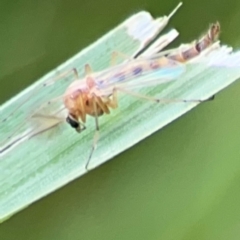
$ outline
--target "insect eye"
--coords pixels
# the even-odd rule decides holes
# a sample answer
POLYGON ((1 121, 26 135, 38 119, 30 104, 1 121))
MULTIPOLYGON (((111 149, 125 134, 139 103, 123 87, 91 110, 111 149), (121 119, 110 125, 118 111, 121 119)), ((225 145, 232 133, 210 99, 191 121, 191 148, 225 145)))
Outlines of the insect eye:
POLYGON ((66 119, 67 123, 69 123, 72 128, 77 129, 79 128, 79 123, 76 119, 69 115, 69 117, 68 115, 66 119))

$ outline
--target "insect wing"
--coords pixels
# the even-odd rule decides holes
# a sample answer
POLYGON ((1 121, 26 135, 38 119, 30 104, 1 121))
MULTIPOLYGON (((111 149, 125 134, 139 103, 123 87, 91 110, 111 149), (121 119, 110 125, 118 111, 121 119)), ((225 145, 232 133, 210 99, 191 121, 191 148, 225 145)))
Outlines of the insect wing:
MULTIPOLYGON (((162 67, 145 70, 138 74, 136 74, 138 68, 134 65, 134 61, 127 63, 130 65, 120 68, 116 69, 112 72, 108 72, 105 76, 101 76, 103 80, 97 78, 98 87, 104 95, 111 94, 114 87, 122 87, 130 89, 159 85, 169 81, 175 80, 181 75, 185 72, 185 65, 174 61, 170 60, 168 65, 162 66, 162 67)), ((145 64, 148 64, 147 60, 145 64)))
POLYGON ((155 70, 145 75, 137 77, 136 79, 132 79, 131 81, 123 83, 118 84, 117 86, 121 86, 125 87, 129 89, 132 89, 144 87, 153 86, 165 83, 171 81, 175 80, 185 72, 185 66, 181 64, 177 65, 178 66, 165 67, 161 69, 155 70))

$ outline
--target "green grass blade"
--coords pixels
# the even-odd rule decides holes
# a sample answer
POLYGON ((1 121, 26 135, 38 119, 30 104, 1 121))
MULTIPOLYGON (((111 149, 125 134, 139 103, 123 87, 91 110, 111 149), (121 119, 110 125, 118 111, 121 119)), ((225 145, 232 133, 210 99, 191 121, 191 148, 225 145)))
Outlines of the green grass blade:
MULTIPOLYGON (((67 125, 61 125, 61 131, 51 137, 46 133, 26 141, 9 150, 7 154, 2 155, 0 166, 0 217, 2 221, 31 203, 57 189, 85 173, 85 164, 89 154, 94 134, 94 120, 89 118, 86 131, 78 135, 67 125)), ((148 136, 193 108, 198 104, 194 103, 155 104, 137 100, 129 96, 119 95, 120 107, 108 115, 100 118, 101 137, 90 163, 89 168, 95 168, 148 136)), ((217 93, 240 77, 239 62, 228 68, 213 66, 209 67, 211 57, 199 64, 188 64, 186 73, 177 81, 151 88, 141 90, 142 93, 160 97, 192 99, 205 99, 217 93)), ((138 33, 129 31, 133 23, 129 24, 129 20, 85 50, 39 81, 42 82, 59 73, 74 66, 82 66, 88 61, 96 71, 108 66, 110 53, 114 50, 118 50, 130 55, 134 54, 145 45, 148 39, 155 35, 159 28, 159 23, 155 26, 156 22, 149 19, 148 24, 153 25, 153 29, 137 38, 138 33)), ((31 103, 26 103, 12 119, 1 126, 1 141, 6 137, 9 131, 23 121, 25 114, 34 102, 42 101, 62 93, 64 88, 68 85, 68 81, 62 81, 41 92, 32 99, 31 103)), ((1 107, 1 116, 8 115, 14 105, 26 97, 36 85, 31 87, 11 100, 1 107)), ((142 24, 139 14, 131 18, 137 23, 142 24)), ((229 60, 239 60, 238 54, 234 54, 229 60)), ((217 62, 215 56, 213 62, 217 62)))
MULTIPOLYGON (((79 135, 77 134, 65 124, 55 131, 55 136, 48 133, 37 136, 1 154, 0 169, 0 220, 3 221, 12 215, 33 202, 55 190, 84 173, 85 171, 82 167, 90 150, 93 133, 93 126, 90 122, 88 130, 79 135), (77 146, 78 151, 73 150, 77 146)), ((48 80, 53 78, 63 72, 76 67, 81 75, 83 72, 83 66, 88 63, 97 71, 109 67, 111 53, 114 51, 120 51, 130 56, 135 54, 146 46, 150 39, 154 38, 165 26, 168 23, 169 17, 164 17, 154 20, 148 12, 141 12, 134 15, 128 19, 94 43, 60 66, 39 80, 34 84, 1 106, 0 110, 1 114, 1 120, 5 118, 14 108, 16 110, 15 114, 0 126, 0 143, 3 143, 9 135, 17 128, 17 135, 29 128, 29 122, 25 120, 26 115, 42 103, 50 99, 63 93, 66 88, 69 84, 72 77, 67 78, 49 87, 43 88, 37 94, 31 95, 34 90, 48 80), (32 99, 19 107, 30 95, 32 99)), ((98 159, 106 158, 103 156, 98 159)), ((5 147, 1 146, 0 150, 5 147)))

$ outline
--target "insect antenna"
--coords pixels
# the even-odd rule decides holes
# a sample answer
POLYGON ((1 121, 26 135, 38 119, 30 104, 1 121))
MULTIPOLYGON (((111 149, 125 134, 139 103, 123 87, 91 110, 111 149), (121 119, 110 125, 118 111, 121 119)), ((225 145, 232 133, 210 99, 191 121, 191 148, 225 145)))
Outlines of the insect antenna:
MULTIPOLYGON (((26 137, 30 134, 32 133, 30 132, 28 132, 24 134, 23 135, 18 137, 18 138, 15 139, 11 142, 5 145, 1 148, 0 149, 0 155, 6 151, 14 145, 16 144, 26 137)), ((6 139, 9 139, 13 136, 10 136, 6 139)))
POLYGON ((63 80, 67 75, 73 74, 75 79, 75 80, 80 78, 79 77, 78 72, 76 68, 72 68, 74 69, 68 70, 62 73, 56 77, 48 81, 43 83, 32 90, 31 94, 26 98, 19 104, 16 105, 9 114, 5 118, 0 121, 2 122, 6 122, 9 118, 13 116, 16 111, 23 105, 31 100, 31 98, 37 94, 40 91, 44 88, 48 86, 50 86, 55 83, 55 82, 59 80, 63 80))
MULTIPOLYGON (((19 143, 24 139, 29 139, 42 133, 54 128, 65 121, 63 120, 66 120, 60 117, 49 115, 39 114, 35 113, 37 114, 32 115, 30 119, 31 120, 37 120, 40 122, 38 127, 31 129, 31 130, 24 133, 11 141, 7 143, 1 148, 0 149, 0 154, 2 154, 12 147, 13 146, 19 143)), ((19 128, 18 128, 9 136, 8 136, 4 142, 8 141, 9 140, 15 135, 19 128)), ((21 127, 25 122, 24 120, 24 123, 17 127, 21 127)), ((61 110, 57 112, 59 112, 63 110, 62 108, 61 110)), ((2 142, 1 145, 3 145, 2 142)))

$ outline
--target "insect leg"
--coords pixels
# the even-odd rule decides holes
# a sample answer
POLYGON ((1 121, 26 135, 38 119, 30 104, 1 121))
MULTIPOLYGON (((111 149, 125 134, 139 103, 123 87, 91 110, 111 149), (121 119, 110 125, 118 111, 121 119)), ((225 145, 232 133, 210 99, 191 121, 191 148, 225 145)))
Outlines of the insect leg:
MULTIPOLYGON (((110 113, 107 103, 104 102, 102 101, 101 97, 96 97, 95 99, 97 104, 105 114, 109 114, 110 113)), ((107 102, 109 101, 109 98, 107 98, 107 102)))
POLYGON ((88 64, 87 63, 84 67, 84 72, 85 76, 88 76, 92 74, 93 72, 93 71, 90 65, 88 64))
POLYGON ((190 102, 194 102, 199 103, 209 101, 214 99, 214 96, 210 97, 210 98, 202 100, 200 99, 179 99, 157 98, 150 96, 137 93, 123 88, 116 87, 115 90, 121 92, 125 93, 134 97, 141 99, 158 103, 172 103, 183 102, 185 103, 190 102))
POLYGON ((117 91, 117 89, 113 89, 113 92, 111 100, 109 97, 107 104, 106 102, 106 104, 113 109, 116 109, 118 106, 117 91))
POLYGON ((95 94, 93 94, 93 107, 95 115, 94 118, 95 116, 95 124, 96 128, 91 149, 90 154, 86 163, 85 168, 87 172, 89 171, 88 167, 91 160, 93 154, 97 146, 97 143, 99 139, 99 125, 98 118, 97 107, 97 103, 96 98, 97 98, 95 94))

